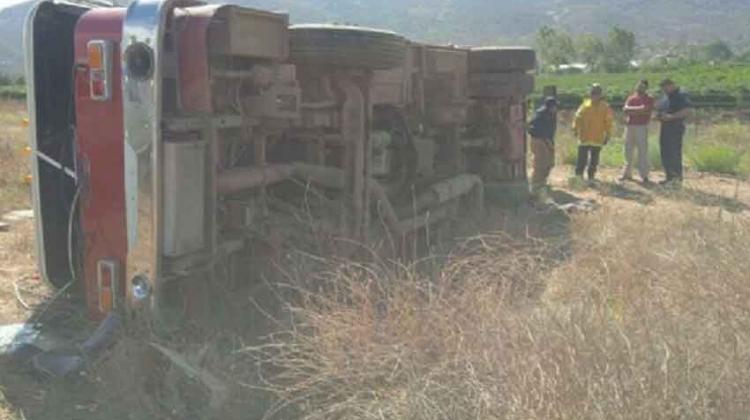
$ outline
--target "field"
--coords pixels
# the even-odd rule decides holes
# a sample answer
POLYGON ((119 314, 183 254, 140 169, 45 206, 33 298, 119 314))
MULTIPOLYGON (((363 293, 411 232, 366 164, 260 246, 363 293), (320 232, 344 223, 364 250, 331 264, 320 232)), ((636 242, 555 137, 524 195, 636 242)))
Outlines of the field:
MULTIPOLYGON (((524 207, 511 212, 490 208, 481 220, 466 221, 459 239, 434 246, 429 257, 409 265, 376 259, 362 264, 291 251, 279 267, 283 272, 278 294, 292 322, 278 322, 282 331, 253 343, 220 328, 208 336, 190 340, 150 336, 126 339, 81 377, 63 381, 42 380, 0 359, 0 420, 71 419, 187 419, 210 418, 196 410, 183 388, 167 388, 172 371, 153 370, 150 376, 136 358, 152 339, 192 355, 230 387, 229 403, 216 419, 253 419, 258 391, 274 400, 268 418, 289 420, 370 419, 418 420, 519 419, 745 419, 750 409, 750 304, 750 259, 750 186, 743 177, 747 151, 748 125, 732 117, 720 123, 708 118, 691 125, 688 152, 691 168, 682 191, 614 182, 621 160, 617 143, 606 149, 601 184, 591 187, 569 188, 570 167, 562 163, 553 174, 554 197, 561 202, 593 200, 596 208, 569 213, 524 207), (312 262, 321 269, 317 275, 308 270, 312 262)), ((0 235, 0 324, 24 320, 41 306, 50 293, 35 274, 31 222, 22 220, 0 235)), ((2 188, 1 212, 29 207, 21 107, 17 102, 0 104, 0 181, 2 188)), ((558 150, 560 162, 569 163, 574 144, 563 123, 558 150)))
POLYGON ((612 102, 619 103, 629 94, 640 79, 649 79, 654 91, 661 80, 668 77, 674 80, 690 93, 692 99, 700 106, 737 107, 750 105, 750 65, 734 64, 724 64, 713 66, 705 64, 687 66, 669 71, 655 71, 624 73, 602 73, 555 75, 541 74, 537 80, 537 95, 541 95, 544 86, 555 85, 562 96, 564 104, 576 106, 575 102, 580 103, 580 97, 586 94, 591 84, 596 82, 602 84, 612 102))
MULTIPOLYGON (((747 177, 750 173, 750 131, 747 124, 740 121, 735 117, 727 118, 726 114, 718 114, 705 111, 697 114, 688 125, 684 144, 685 165, 695 171, 747 177)), ((560 115, 560 124, 557 141, 557 161, 574 166, 577 152, 577 142, 569 126, 574 116, 572 111, 562 111, 560 115)), ((610 167, 622 167, 624 163, 624 129, 622 116, 618 112, 616 120, 614 134, 610 144, 602 152, 602 165, 610 167)), ((659 129, 658 124, 652 124, 650 131, 650 143, 649 152, 651 167, 661 169, 660 153, 658 141, 659 129)))
POLYGON ((21 100, 25 99, 26 95, 26 85, 20 85, 14 84, 12 85, 0 85, 0 99, 7 100, 21 100))
POLYGON ((669 77, 681 84, 686 90, 696 93, 711 91, 721 91, 737 93, 750 90, 750 65, 740 64, 727 64, 715 65, 702 64, 698 65, 692 65, 668 71, 654 71, 623 73, 606 73, 559 75, 540 75, 538 86, 556 85, 561 92, 586 94, 588 85, 593 81, 597 81, 606 87, 610 93, 622 95, 631 92, 637 81, 644 78, 648 79, 655 88, 662 79, 669 77))

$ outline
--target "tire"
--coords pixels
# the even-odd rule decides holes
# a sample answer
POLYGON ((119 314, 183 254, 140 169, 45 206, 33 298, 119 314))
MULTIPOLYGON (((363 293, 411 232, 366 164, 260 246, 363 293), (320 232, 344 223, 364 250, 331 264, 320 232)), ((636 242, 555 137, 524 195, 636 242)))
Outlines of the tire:
POLYGON ((534 50, 526 47, 485 47, 471 49, 469 55, 469 73, 496 73, 519 72, 527 72, 536 68, 536 54, 534 50))
POLYGON ((407 48, 407 42, 405 38, 392 32, 365 28, 329 25, 295 25, 290 28, 290 56, 291 62, 297 64, 324 65, 372 70, 386 70, 401 66, 405 59, 407 48))
POLYGON ((469 77, 469 96, 473 98, 501 98, 513 96, 526 96, 533 92, 535 85, 534 75, 522 73, 483 73, 481 74, 471 74, 469 77))

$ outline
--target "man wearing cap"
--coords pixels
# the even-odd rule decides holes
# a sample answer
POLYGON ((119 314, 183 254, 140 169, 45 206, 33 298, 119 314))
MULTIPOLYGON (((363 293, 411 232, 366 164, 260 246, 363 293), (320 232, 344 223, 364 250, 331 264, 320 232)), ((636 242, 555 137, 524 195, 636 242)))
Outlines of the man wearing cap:
POLYGON ((633 161, 635 149, 638 149, 637 161, 637 165, 640 176, 644 184, 650 183, 649 178, 648 129, 654 107, 654 100, 648 93, 649 84, 647 80, 641 80, 637 85, 635 91, 627 100, 623 110, 626 116, 625 160, 626 162, 620 181, 632 180, 633 161))
POLYGON ((579 141, 578 156, 576 168, 576 176, 581 178, 587 169, 589 181, 594 182, 600 156, 601 148, 609 142, 611 136, 613 124, 613 113, 608 103, 604 100, 602 87, 598 84, 593 84, 590 93, 590 98, 585 100, 576 113, 573 125, 573 131, 579 141))
POLYGON ((660 85, 666 97, 658 110, 657 118, 661 123, 660 142, 662 163, 665 171, 666 177, 662 184, 678 183, 682 181, 683 173, 682 150, 685 131, 685 120, 689 113, 690 103, 687 97, 671 79, 665 79, 660 85))
POLYGON ((542 107, 537 110, 529 126, 529 133, 532 138, 531 143, 531 148, 533 156, 532 193, 539 194, 546 188, 549 176, 551 171, 554 166, 555 152, 554 140, 557 124, 557 109, 558 101, 553 97, 547 97, 542 107))

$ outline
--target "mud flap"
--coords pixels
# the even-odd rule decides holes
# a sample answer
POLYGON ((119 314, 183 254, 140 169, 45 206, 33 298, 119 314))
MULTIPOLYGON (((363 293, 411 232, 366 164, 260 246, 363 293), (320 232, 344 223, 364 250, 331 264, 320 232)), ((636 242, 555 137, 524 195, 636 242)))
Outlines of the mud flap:
POLYGON ((111 312, 88 339, 73 350, 61 350, 62 346, 53 339, 45 339, 43 334, 32 326, 21 326, 7 347, 7 354, 15 363, 23 365, 30 365, 34 371, 50 377, 60 378, 67 377, 79 373, 103 354, 115 341, 122 324, 119 314, 111 312), (55 349, 51 343, 58 344, 55 349))

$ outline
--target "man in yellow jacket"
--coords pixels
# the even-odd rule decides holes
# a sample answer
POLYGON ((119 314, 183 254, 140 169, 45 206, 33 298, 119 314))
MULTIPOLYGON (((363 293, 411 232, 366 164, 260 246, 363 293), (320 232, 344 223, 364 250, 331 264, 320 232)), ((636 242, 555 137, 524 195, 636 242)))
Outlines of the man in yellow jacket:
POLYGON ((612 133, 613 121, 613 113, 608 103, 604 100, 602 87, 598 84, 593 84, 590 93, 590 98, 585 100, 576 113, 573 125, 573 130, 579 142, 576 176, 583 177, 584 172, 588 166, 588 179, 594 182, 600 157, 601 148, 609 142, 612 133))

